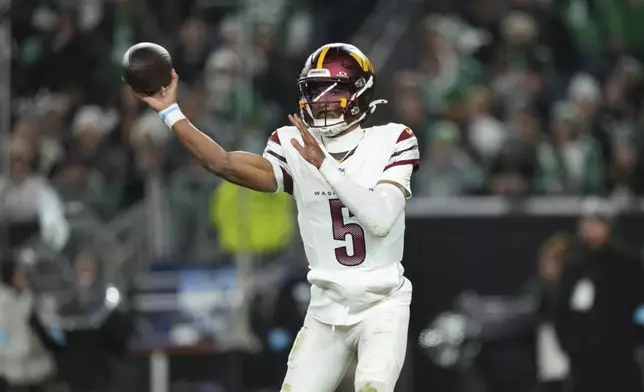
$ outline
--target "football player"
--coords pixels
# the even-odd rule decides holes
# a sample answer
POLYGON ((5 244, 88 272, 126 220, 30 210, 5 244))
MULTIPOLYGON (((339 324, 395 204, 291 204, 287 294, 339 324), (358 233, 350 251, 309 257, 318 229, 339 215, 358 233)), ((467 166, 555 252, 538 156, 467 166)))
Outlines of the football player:
POLYGON ((181 112, 176 102, 177 76, 173 71, 172 85, 151 97, 136 95, 158 112, 166 123, 206 169, 228 181, 257 191, 290 193, 296 201, 301 235, 310 266, 311 300, 304 323, 293 344, 282 392, 333 392, 343 376, 350 361, 357 355, 355 387, 358 392, 393 392, 405 357, 412 285, 403 275, 402 259, 405 223, 404 209, 406 200, 411 197, 410 178, 419 161, 418 142, 412 131, 404 125, 392 123, 366 128, 361 125, 383 100, 373 100, 376 77, 373 65, 363 53, 352 45, 337 43, 325 45, 309 56, 297 82, 300 92, 299 115, 288 115, 291 125, 278 129, 270 136, 263 156, 242 152, 228 152, 191 124, 181 112))

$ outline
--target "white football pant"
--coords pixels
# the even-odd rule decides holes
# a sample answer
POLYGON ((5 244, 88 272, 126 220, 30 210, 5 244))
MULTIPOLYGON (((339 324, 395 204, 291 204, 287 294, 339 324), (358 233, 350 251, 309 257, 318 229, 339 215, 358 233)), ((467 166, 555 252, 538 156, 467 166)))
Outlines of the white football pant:
POLYGON ((288 368, 281 392, 334 392, 343 377, 350 362, 357 354, 357 365, 355 377, 355 392, 393 392, 405 358, 409 317, 409 305, 394 297, 390 297, 367 311, 366 316, 360 323, 349 326, 334 326, 319 322, 308 314, 291 350, 288 361, 288 368))

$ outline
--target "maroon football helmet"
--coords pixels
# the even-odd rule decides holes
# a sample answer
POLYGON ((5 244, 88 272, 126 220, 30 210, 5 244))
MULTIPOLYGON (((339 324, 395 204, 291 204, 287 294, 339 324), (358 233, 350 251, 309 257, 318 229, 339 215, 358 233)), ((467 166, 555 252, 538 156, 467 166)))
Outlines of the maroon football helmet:
POLYGON ((308 127, 324 136, 334 136, 355 125, 364 121, 368 115, 374 111, 377 104, 387 102, 383 100, 374 101, 375 75, 375 70, 370 60, 356 47, 348 44, 340 43, 335 43, 322 46, 309 56, 298 80, 298 86, 301 94, 300 105, 301 117, 308 127))

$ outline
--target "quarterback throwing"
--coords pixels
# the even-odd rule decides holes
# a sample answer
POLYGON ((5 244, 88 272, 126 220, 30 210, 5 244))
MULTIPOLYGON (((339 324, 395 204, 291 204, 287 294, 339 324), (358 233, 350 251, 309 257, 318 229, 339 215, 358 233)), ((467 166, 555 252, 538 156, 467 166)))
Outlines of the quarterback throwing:
POLYGON ((277 130, 270 136, 263 156, 242 152, 228 152, 197 129, 183 116, 176 102, 178 76, 173 72, 171 85, 153 96, 136 95, 159 113, 165 122, 206 169, 231 182, 257 191, 290 193, 296 200, 300 230, 307 258, 310 265, 311 301, 303 326, 296 338, 290 353, 287 372, 282 388, 282 392, 333 392, 343 376, 350 361, 357 355, 355 386, 356 392, 393 392, 405 357, 412 287, 404 276, 401 261, 403 253, 405 221, 404 212, 405 200, 411 197, 410 178, 419 161, 418 142, 412 131, 404 125, 392 123, 366 128, 360 126, 383 100, 374 100, 375 70, 368 58, 353 45, 337 43, 325 45, 309 56, 298 80, 300 115, 289 115, 290 125, 277 130))

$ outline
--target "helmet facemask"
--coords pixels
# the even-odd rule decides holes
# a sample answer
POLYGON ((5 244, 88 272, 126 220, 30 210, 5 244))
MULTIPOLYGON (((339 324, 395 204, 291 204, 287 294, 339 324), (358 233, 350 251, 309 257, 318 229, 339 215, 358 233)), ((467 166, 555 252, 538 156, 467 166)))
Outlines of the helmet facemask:
POLYGON ((334 136, 346 130, 353 119, 350 108, 350 98, 355 95, 354 89, 349 82, 326 79, 303 79, 298 82, 301 95, 300 106, 301 116, 306 125, 311 129, 323 136, 334 136))

